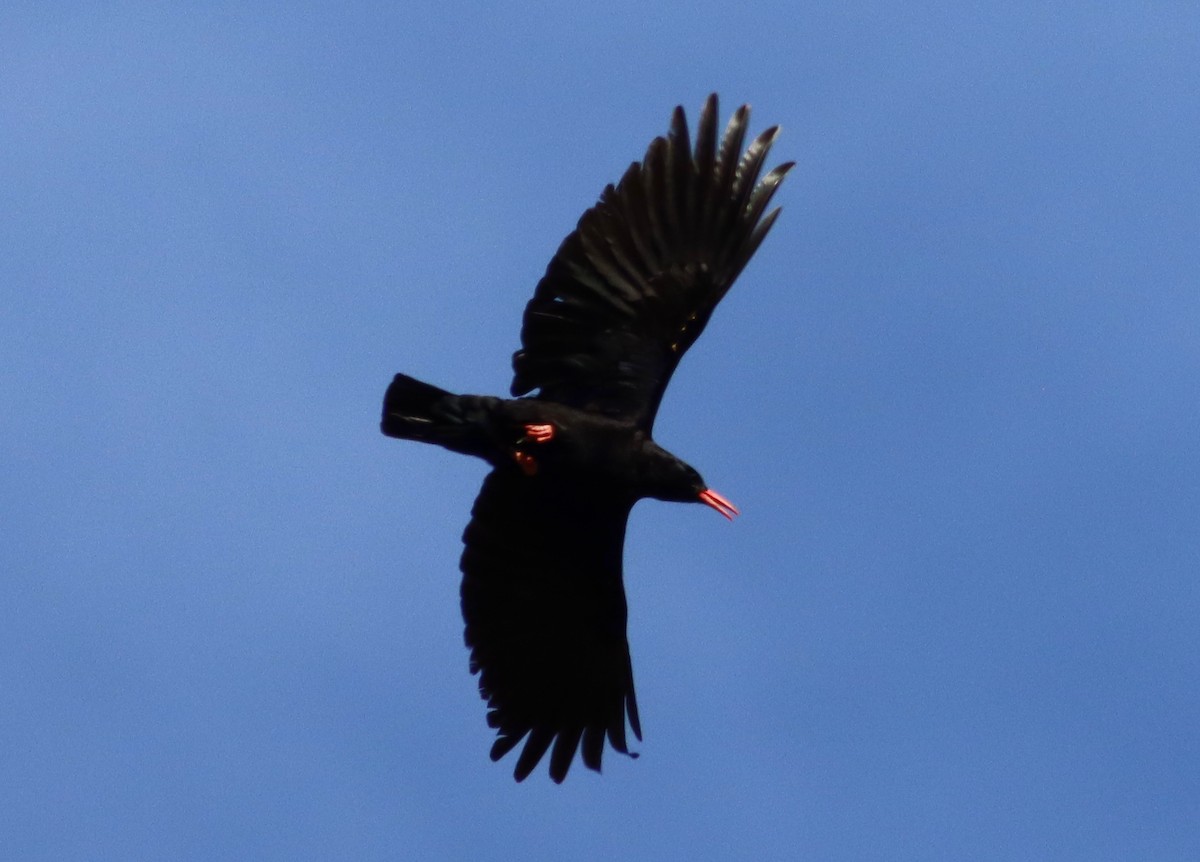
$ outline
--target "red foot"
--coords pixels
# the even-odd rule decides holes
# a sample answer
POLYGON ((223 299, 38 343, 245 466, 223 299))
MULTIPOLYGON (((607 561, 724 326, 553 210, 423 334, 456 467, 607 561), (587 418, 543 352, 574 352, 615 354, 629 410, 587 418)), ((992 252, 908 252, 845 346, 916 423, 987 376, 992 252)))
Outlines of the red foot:
POLYGON ((525 424, 524 429, 528 439, 538 443, 546 443, 553 439, 554 435, 554 426, 550 424, 525 424))
POLYGON ((513 457, 518 466, 526 476, 532 476, 536 474, 538 470, 538 465, 536 460, 532 455, 519 451, 513 451, 513 457))

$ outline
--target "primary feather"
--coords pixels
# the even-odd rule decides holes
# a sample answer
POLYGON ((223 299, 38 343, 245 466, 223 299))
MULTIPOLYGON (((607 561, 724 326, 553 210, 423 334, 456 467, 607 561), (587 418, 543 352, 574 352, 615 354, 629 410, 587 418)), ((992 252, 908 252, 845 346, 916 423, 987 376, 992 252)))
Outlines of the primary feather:
POLYGON ((773 224, 779 210, 762 215, 792 162, 777 167, 759 182, 761 168, 779 129, 767 129, 741 154, 749 117, 748 107, 741 107, 729 122, 717 151, 717 98, 713 94, 702 109, 695 148, 691 147, 683 109, 676 108, 668 136, 654 139, 642 161, 633 163, 616 186, 609 185, 562 243, 525 310, 521 349, 514 354, 511 394, 517 397, 538 390, 537 397, 629 421, 649 433, 664 391, 679 360, 704 329, 714 308, 732 285, 773 224))

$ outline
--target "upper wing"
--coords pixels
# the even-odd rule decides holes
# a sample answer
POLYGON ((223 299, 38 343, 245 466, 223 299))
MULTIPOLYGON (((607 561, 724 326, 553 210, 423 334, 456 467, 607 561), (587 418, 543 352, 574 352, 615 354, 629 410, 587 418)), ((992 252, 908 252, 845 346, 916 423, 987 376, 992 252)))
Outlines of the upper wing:
POLYGON ((642 163, 633 163, 616 186, 609 185, 558 249, 524 313, 521 349, 514 354, 513 396, 540 389, 538 397, 624 419, 650 431, 661 397, 681 356, 699 336, 714 309, 749 260, 780 212, 763 213, 791 163, 778 166, 758 182, 759 173, 778 130, 774 127, 759 135, 742 155, 750 109, 742 105, 730 120, 718 149, 716 94, 704 104, 693 152, 682 107, 675 109, 668 137, 653 140, 642 163))
POLYGON ((554 742, 550 765, 551 778, 561 783, 582 741, 582 759, 586 766, 599 771, 605 735, 615 750, 628 754, 625 736, 626 713, 634 733, 641 738, 626 631, 627 610, 622 581, 622 549, 630 502, 607 498, 597 489, 524 476, 517 469, 504 467, 493 471, 485 480, 464 535, 461 598, 472 673, 480 673, 479 690, 489 706, 488 723, 499 731, 490 756, 496 761, 529 736, 514 770, 518 781, 525 778, 554 742))

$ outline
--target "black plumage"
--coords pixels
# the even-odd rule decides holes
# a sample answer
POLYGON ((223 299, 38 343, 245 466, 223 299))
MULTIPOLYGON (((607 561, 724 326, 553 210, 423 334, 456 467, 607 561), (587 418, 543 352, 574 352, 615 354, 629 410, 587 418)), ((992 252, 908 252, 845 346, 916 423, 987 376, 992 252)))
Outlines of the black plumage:
POLYGON ((675 109, 668 136, 654 139, 642 161, 633 163, 616 186, 610 185, 560 246, 526 307, 510 399, 454 394, 398 374, 385 394, 382 429, 388 436, 425 441, 485 459, 491 464, 463 537, 461 602, 471 663, 497 735, 490 754, 495 761, 523 742, 514 775, 522 781, 549 750, 550 776, 561 783, 578 749, 585 765, 599 771, 605 739, 617 751, 627 754, 626 723, 641 738, 626 630, 627 612, 622 577, 623 542, 629 510, 640 497, 705 503, 730 519, 738 510, 706 485, 695 470, 657 445, 650 437, 657 408, 674 369, 775 221, 779 210, 764 213, 790 162, 758 178, 778 129, 770 128, 744 149, 749 110, 740 107, 718 139, 716 95, 702 109, 694 148, 682 108, 675 109))

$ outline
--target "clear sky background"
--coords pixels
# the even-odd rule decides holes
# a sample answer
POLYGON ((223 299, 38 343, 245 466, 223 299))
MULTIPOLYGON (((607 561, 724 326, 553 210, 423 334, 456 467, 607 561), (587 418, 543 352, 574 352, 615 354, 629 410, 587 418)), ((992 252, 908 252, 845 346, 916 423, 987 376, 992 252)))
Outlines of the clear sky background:
POLYGON ((1200 11, 1193 3, 439 3, 6 3, 0 17, 0 848, 3 859, 427 859, 1198 860, 1200 845, 1200 11), (467 663, 458 608, 459 542, 484 464, 378 434, 380 396, 398 369, 463 392, 505 393, 523 307, 560 239, 683 103, 691 123, 709 91, 722 94, 722 116, 751 101, 754 131, 783 124, 773 160, 799 162, 780 192, 783 216, 674 379, 655 431, 745 513, 733 526, 703 507, 642 502, 632 517, 626 555, 631 641, 645 736, 638 762, 609 755, 602 777, 577 767, 559 788, 540 770, 521 786, 486 757, 491 738, 467 663))

